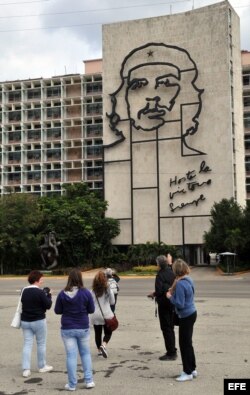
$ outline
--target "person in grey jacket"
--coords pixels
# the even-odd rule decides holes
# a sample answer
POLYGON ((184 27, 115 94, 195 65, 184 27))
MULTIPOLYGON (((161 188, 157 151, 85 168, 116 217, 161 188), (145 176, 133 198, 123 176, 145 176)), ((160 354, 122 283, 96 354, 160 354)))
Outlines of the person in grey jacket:
POLYGON ((195 353, 192 342, 193 329, 197 316, 196 308, 194 302, 194 285, 192 280, 189 276, 190 270, 188 264, 181 259, 177 259, 173 265, 173 271, 176 276, 176 280, 173 285, 173 286, 166 294, 167 297, 174 306, 179 318, 179 343, 183 367, 183 371, 176 380, 180 382, 192 380, 192 379, 197 377, 195 353))

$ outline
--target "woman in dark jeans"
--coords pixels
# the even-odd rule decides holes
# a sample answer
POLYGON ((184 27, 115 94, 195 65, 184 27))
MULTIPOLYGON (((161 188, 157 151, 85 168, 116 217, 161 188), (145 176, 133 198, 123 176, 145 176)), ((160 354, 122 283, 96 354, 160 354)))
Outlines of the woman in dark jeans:
POLYGON ((194 287, 192 279, 189 277, 190 269, 186 262, 178 258, 173 265, 173 271, 176 276, 176 279, 171 289, 166 294, 167 297, 175 307, 179 320, 179 343, 183 367, 183 371, 179 377, 176 380, 180 382, 188 381, 197 377, 195 354, 192 342, 193 329, 197 316, 196 308, 194 302, 194 287))
POLYGON ((114 315, 110 306, 115 304, 115 298, 112 290, 110 289, 107 278, 104 272, 99 271, 96 275, 93 281, 92 291, 91 291, 93 298, 95 306, 95 312, 91 316, 91 323, 93 324, 95 333, 95 340, 98 352, 98 355, 102 356, 107 359, 108 355, 106 348, 108 342, 109 342, 112 335, 112 331, 106 326, 103 316, 107 319, 112 318, 114 315), (102 333, 104 330, 104 336, 102 341, 102 333))

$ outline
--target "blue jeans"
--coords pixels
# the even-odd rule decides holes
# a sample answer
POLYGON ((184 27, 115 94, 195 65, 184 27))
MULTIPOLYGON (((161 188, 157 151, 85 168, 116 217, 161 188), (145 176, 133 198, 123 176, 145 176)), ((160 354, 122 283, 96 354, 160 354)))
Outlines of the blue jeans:
POLYGON ((31 355, 33 344, 34 335, 36 337, 37 349, 37 361, 38 369, 43 368, 46 364, 46 343, 47 331, 46 319, 41 320, 29 322, 25 321, 21 321, 21 326, 23 333, 24 342, 22 356, 22 370, 30 370, 31 366, 31 355))
POLYGON ((84 380, 87 384, 93 381, 92 368, 92 362, 91 358, 89 341, 90 339, 90 329, 70 329, 66 330, 62 329, 61 332, 62 339, 64 343, 66 354, 66 363, 68 375, 68 383, 70 387, 74 388, 77 384, 77 364, 78 350, 80 355, 82 366, 84 374, 84 380))

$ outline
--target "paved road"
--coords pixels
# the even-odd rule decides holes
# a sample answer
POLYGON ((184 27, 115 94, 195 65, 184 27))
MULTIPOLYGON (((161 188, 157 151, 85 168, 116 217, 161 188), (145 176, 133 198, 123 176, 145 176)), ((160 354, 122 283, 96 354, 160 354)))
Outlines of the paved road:
MULTIPOLYGON (((241 298, 250 297, 250 273, 230 275, 222 275, 217 271, 215 267, 194 267, 192 270, 192 278, 194 279, 196 287, 196 297, 228 297, 241 298)), ((144 296, 152 290, 154 286, 154 277, 147 278, 143 277, 139 278, 129 276, 122 279, 120 296, 144 296)), ((21 288, 26 284, 26 277, 20 278, 10 278, 6 279, 0 278, 0 295, 15 295, 19 293, 21 288)), ((56 295, 65 285, 66 281, 66 277, 59 277, 57 278, 49 277, 44 280, 45 285, 48 285, 56 295)), ((93 276, 93 272, 83 273, 85 286, 90 289, 91 287, 93 276)))
MULTIPOLYGON (((176 383, 175 378, 182 370, 180 358, 172 362, 162 362, 157 358, 164 353, 163 342, 158 320, 154 315, 154 303, 144 296, 152 289, 155 279, 121 279, 121 292, 118 298, 117 314, 121 325, 113 335, 108 348, 109 356, 107 360, 97 357, 92 330, 91 347, 96 388, 90 391, 94 395, 157 395, 161 394, 174 395, 223 395, 223 378, 250 378, 250 343, 249 274, 234 276, 221 276, 209 268, 196 268, 191 272, 197 286, 196 299, 198 317, 194 333, 194 339, 199 377, 191 383, 176 383)), ((32 376, 27 379, 22 378, 20 363, 22 344, 22 331, 9 327, 17 302, 17 292, 27 279, 22 279, 0 279, 0 366, 1 370, 0 395, 57 395, 61 393, 67 380, 63 345, 60 336, 60 327, 59 318, 52 310, 47 313, 48 329, 47 362, 54 365, 54 371, 47 374, 40 374, 36 371, 35 348, 33 352, 32 367, 32 376)), ((65 279, 48 279, 48 283, 53 287, 55 295, 65 285, 65 279)), ((87 392, 83 387, 82 373, 79 364, 78 369, 79 385, 76 394, 87 392)), ((91 285, 93 275, 85 274, 86 287, 91 285)))

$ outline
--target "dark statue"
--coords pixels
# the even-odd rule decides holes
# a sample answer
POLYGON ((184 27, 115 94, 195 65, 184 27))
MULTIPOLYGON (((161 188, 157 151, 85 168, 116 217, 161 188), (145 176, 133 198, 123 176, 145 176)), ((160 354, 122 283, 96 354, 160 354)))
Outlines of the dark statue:
POLYGON ((59 253, 58 251, 58 247, 61 243, 60 241, 58 242, 56 241, 56 237, 55 232, 52 231, 45 235, 44 239, 44 243, 40 247, 40 252, 42 260, 42 267, 49 270, 57 266, 58 262, 59 253))

